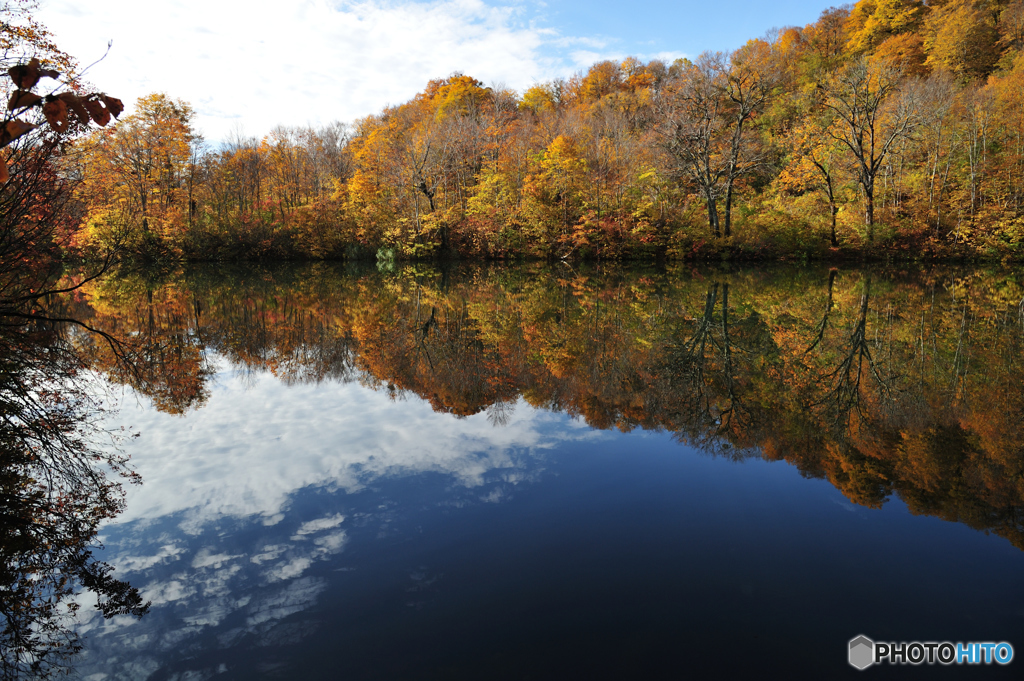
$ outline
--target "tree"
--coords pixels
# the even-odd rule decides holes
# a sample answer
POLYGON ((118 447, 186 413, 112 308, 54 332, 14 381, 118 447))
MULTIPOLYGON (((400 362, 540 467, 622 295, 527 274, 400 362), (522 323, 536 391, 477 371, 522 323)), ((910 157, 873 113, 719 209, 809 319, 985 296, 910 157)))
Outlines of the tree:
MULTIPOLYGON (((99 94, 81 94, 73 60, 54 45, 45 29, 31 18, 33 2, 5 2, 0 5, 0 64, 11 78, 0 89, 8 105, 0 130, 0 445, 0 678, 46 678, 66 672, 66 658, 81 649, 70 623, 78 607, 73 596, 83 588, 93 593, 105 618, 120 614, 141 616, 148 608, 135 588, 111 576, 112 568, 94 558, 99 523, 116 516, 124 506, 119 477, 138 480, 119 453, 94 449, 97 397, 77 378, 84 367, 66 334, 66 324, 89 330, 89 325, 64 317, 49 298, 80 288, 83 279, 58 288, 60 249, 69 244, 75 221, 70 199, 76 180, 64 163, 64 150, 94 122, 103 127, 122 112, 121 101, 99 94), (44 78, 59 83, 43 96, 33 92, 44 78)), ((109 260, 86 280, 103 272, 109 260)))
POLYGON ((31 303, 51 290, 51 278, 62 248, 70 244, 73 231, 70 201, 74 178, 61 165, 64 151, 70 142, 87 130, 91 120, 102 126, 122 112, 121 101, 102 94, 82 94, 74 60, 55 45, 46 29, 33 19, 34 2, 14 0, 0 3, 0 67, 9 78, 0 77, 0 97, 9 104, 0 121, 0 309, 31 303), (51 85, 49 92, 41 95, 34 92, 45 84, 51 85))
POLYGON ((945 69, 964 81, 984 77, 990 73, 999 58, 997 46, 998 35, 993 15, 974 0, 951 0, 948 4, 935 8, 925 21, 925 35, 923 46, 928 55, 926 64, 935 68, 945 69))
POLYGON ((189 178, 195 167, 193 151, 202 139, 190 127, 194 112, 188 104, 180 100, 173 100, 163 94, 153 94, 138 99, 135 113, 127 117, 113 129, 94 133, 85 141, 82 162, 83 184, 79 194, 90 208, 86 238, 106 243, 123 235, 130 247, 143 254, 156 255, 169 244, 174 244, 191 212, 189 197, 189 178))
POLYGON ((1007 5, 999 15, 998 27, 1000 35, 998 43, 1008 50, 1008 62, 1012 64, 1013 59, 1024 47, 1024 0, 1016 0, 1007 5))
POLYGON ((919 26, 924 14, 925 7, 921 0, 859 0, 851 11, 847 25, 849 37, 847 48, 854 52, 861 53, 868 52, 895 35, 916 30, 919 26))
POLYGON ((923 38, 915 33, 903 33, 892 36, 879 45, 872 55, 870 59, 893 64, 898 64, 907 76, 928 76, 930 68, 926 63, 926 57, 923 38))
POLYGON ((828 134, 821 126, 834 124, 827 119, 823 121, 813 116, 793 130, 786 146, 792 150, 792 158, 779 174, 779 182, 785 188, 798 191, 809 189, 819 189, 828 201, 830 218, 830 242, 833 248, 839 245, 837 234, 837 218, 838 212, 837 195, 843 148, 836 138, 836 134, 828 134))
POLYGON ((930 220, 933 209, 935 213, 935 229, 938 234, 942 218, 942 202, 947 186, 953 156, 955 121, 952 114, 956 93, 952 77, 948 72, 939 72, 934 74, 921 84, 921 125, 919 129, 919 143, 924 150, 925 159, 923 173, 927 178, 928 210, 925 220, 930 220))
POLYGON ((898 98, 902 72, 898 67, 886 63, 859 58, 821 84, 822 106, 834 116, 837 121, 825 129, 827 135, 843 145, 853 157, 858 181, 865 199, 865 224, 869 229, 869 240, 873 240, 875 217, 875 183, 886 159, 897 142, 910 134, 917 122, 916 103, 912 97, 898 98))
POLYGON ((722 193, 722 181, 729 174, 727 156, 723 147, 727 136, 726 104, 716 83, 719 73, 715 63, 719 57, 704 54, 694 63, 687 64, 681 74, 668 85, 660 102, 660 113, 662 124, 659 131, 661 146, 666 151, 671 164, 670 174, 681 180, 688 178, 696 185, 705 202, 710 230, 716 238, 722 235, 717 202, 722 193))
POLYGON ((570 224, 576 220, 582 207, 582 202, 586 181, 587 165, 586 160, 582 158, 577 144, 571 137, 560 135, 553 140, 539 159, 537 171, 526 181, 527 193, 532 199, 536 214, 545 223, 555 222, 558 226, 557 235, 562 239, 569 234, 570 224))
POLYGON ((737 179, 757 168, 761 162, 761 157, 746 133, 750 120, 763 110, 782 81, 782 74, 771 46, 764 41, 751 41, 747 46, 730 55, 719 53, 704 53, 693 64, 687 64, 680 75, 667 85, 661 104, 662 125, 660 132, 661 144, 675 163, 675 175, 687 177, 696 184, 706 203, 709 225, 714 236, 730 236, 733 195, 737 179), (717 201, 724 197, 724 223, 721 230, 717 201))
POLYGON ((847 26, 850 13, 848 6, 828 8, 821 13, 818 21, 805 27, 802 32, 804 38, 815 56, 817 70, 832 71, 846 58, 845 47, 848 40, 847 31, 847 26))
POLYGON ((727 169, 725 180, 725 212, 724 235, 730 237, 733 193, 736 180, 756 169, 762 162, 762 156, 752 149, 744 135, 746 125, 767 106, 779 87, 783 85, 784 74, 772 45, 763 40, 752 40, 731 55, 727 62, 721 60, 718 65, 722 90, 728 101, 727 114, 731 120, 731 131, 727 169))

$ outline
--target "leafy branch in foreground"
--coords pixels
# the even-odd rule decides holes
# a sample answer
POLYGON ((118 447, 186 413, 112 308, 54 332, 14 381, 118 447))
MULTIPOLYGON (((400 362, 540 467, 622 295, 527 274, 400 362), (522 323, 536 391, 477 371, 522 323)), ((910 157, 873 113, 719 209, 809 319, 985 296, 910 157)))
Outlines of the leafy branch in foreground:
MULTIPOLYGON (((66 133, 74 121, 86 128, 91 121, 102 127, 108 125, 112 116, 116 118, 125 110, 121 100, 99 93, 80 95, 71 90, 60 92, 54 90, 44 95, 37 94, 34 90, 43 78, 59 79, 61 75, 56 69, 46 68, 36 57, 27 62, 8 67, 7 73, 16 88, 10 96, 3 127, 0 131, 0 148, 6 147, 13 141, 37 128, 40 124, 28 122, 21 118, 34 109, 39 109, 46 123, 56 133, 66 133)), ((0 182, 8 182, 9 172, 4 158, 0 155, 0 182)))

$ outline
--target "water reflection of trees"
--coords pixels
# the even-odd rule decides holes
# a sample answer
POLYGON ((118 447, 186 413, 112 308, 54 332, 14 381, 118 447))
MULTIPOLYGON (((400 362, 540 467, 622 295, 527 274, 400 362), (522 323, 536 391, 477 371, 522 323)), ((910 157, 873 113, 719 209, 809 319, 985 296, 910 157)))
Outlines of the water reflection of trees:
POLYGON ((93 557, 99 523, 117 515, 124 504, 120 480, 134 478, 126 462, 108 440, 105 444, 96 439, 104 433, 96 427, 98 400, 79 376, 86 367, 74 349, 65 324, 49 321, 38 300, 30 318, 0 316, 0 618, 0 677, 5 678, 44 678, 64 672, 80 646, 72 626, 79 604, 75 593, 83 589, 91 593, 104 616, 143 614, 147 608, 136 589, 112 576, 111 568, 93 557))
POLYGON ((89 347, 93 365, 151 395, 159 408, 178 413, 203 404, 213 351, 251 372, 269 371, 288 381, 358 380, 396 395, 415 393, 438 409, 461 417, 486 410, 492 422, 500 425, 517 399, 580 417, 596 428, 665 429, 685 441, 719 453, 787 460, 809 476, 825 477, 855 503, 876 507, 897 493, 912 509, 999 533, 1023 548, 1024 452, 1015 435, 1024 420, 1021 285, 1012 275, 975 272, 959 277, 943 272, 905 274, 828 270, 725 273, 721 271, 590 272, 534 267, 440 273, 408 270, 397 275, 350 275, 320 265, 313 268, 213 277, 199 270, 152 283, 126 276, 92 288, 80 311, 99 327, 137 338, 144 347, 159 348, 140 377, 121 376, 103 344, 89 347))

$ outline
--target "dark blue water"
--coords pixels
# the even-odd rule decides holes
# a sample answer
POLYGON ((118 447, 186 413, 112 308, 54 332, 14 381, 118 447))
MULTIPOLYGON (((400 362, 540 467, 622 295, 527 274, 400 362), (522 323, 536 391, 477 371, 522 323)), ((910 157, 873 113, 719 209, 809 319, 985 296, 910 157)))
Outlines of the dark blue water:
POLYGON ((860 673, 847 664, 847 641, 861 633, 877 641, 1009 641, 1024 655, 1024 554, 1005 539, 932 517, 911 515, 897 498, 877 510, 854 505, 824 479, 807 479, 785 462, 709 456, 662 433, 593 431, 578 421, 519 402, 506 425, 493 425, 485 412, 464 419, 437 413, 415 396, 397 400, 354 383, 286 386, 270 375, 247 376, 221 361, 208 405, 183 417, 160 414, 127 395, 121 417, 143 433, 128 449, 147 484, 131 491, 127 514, 104 531, 105 557, 153 602, 152 612, 140 621, 94 617, 83 626, 88 641, 79 667, 84 678, 350 679, 781 678, 1020 678, 1021 658, 1006 667, 873 667, 860 673))

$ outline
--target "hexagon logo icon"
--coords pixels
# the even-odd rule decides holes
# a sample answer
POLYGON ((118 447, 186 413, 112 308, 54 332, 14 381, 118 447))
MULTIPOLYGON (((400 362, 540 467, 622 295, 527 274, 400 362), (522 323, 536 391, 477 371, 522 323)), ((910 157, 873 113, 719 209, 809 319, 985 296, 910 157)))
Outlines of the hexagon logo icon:
POLYGON ((870 666, 873 662, 874 652, 874 642, 863 635, 859 636, 849 641, 849 664, 859 670, 863 670, 870 666))

